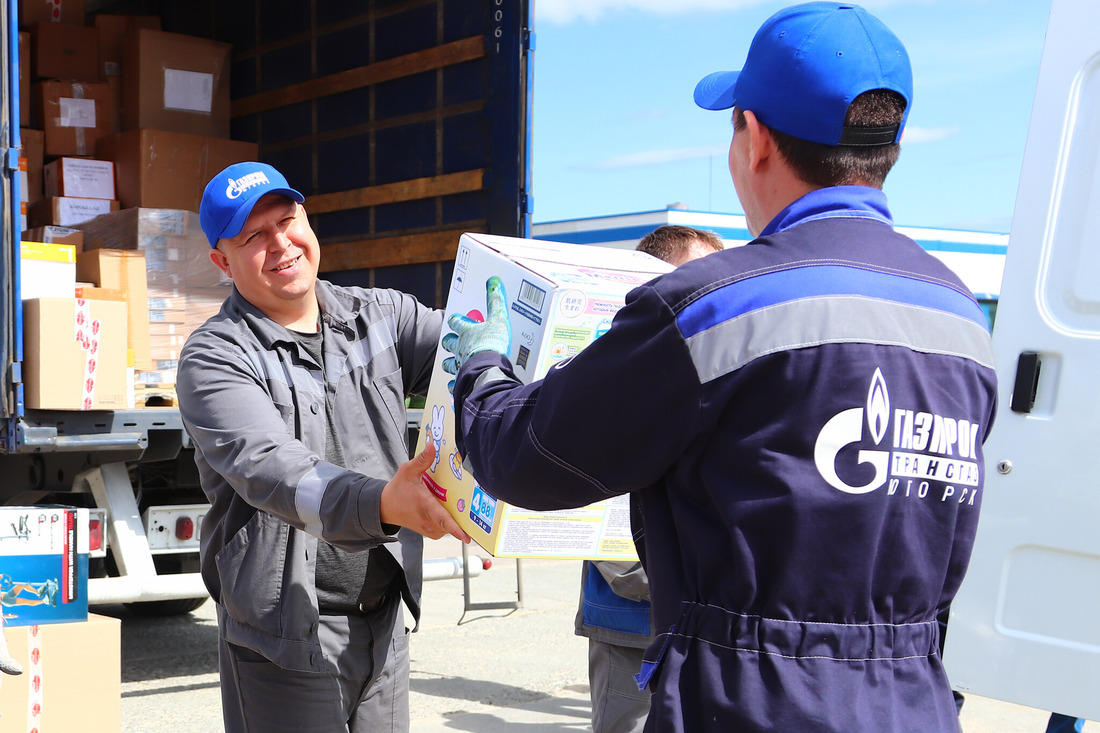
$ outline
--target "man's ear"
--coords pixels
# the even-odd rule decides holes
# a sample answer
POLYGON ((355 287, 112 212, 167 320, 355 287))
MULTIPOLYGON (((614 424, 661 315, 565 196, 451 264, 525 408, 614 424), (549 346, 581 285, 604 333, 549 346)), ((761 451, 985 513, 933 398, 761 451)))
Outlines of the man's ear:
POLYGON ((745 123, 745 132, 749 137, 749 146, 748 167, 754 172, 759 172, 760 167, 768 162, 777 152, 774 139, 771 134, 770 129, 757 119, 753 112, 747 110, 743 112, 745 123))
POLYGON ((233 278, 228 260, 224 252, 215 247, 211 249, 209 256, 212 262, 228 277, 232 279, 233 278))

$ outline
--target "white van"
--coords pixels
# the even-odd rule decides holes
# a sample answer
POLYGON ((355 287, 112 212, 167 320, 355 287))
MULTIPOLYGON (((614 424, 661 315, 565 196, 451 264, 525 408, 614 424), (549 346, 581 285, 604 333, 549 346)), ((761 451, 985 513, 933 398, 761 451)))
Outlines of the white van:
POLYGON ((1100 529, 1100 301, 1100 41, 1095 0, 1053 0, 1024 157, 993 337, 1000 383, 998 416, 986 449, 987 473, 981 518, 971 565, 951 613, 946 639, 945 664, 952 683, 958 690, 1091 720, 1100 720, 1100 529))

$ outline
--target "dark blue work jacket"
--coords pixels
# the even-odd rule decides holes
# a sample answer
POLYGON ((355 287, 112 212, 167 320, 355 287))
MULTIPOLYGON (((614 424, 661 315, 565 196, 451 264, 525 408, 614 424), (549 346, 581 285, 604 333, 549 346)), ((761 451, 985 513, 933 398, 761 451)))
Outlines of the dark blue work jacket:
POLYGON ((936 615, 949 605, 965 573, 978 520, 984 472, 982 446, 994 419, 996 383, 986 317, 958 276, 891 226, 884 196, 878 190, 846 187, 817 191, 791 204, 755 242, 695 260, 632 291, 609 332, 540 381, 522 386, 504 357, 476 353, 459 372, 455 393, 462 451, 481 486, 504 501, 539 510, 572 507, 631 491, 644 520, 645 557, 658 636, 641 677, 654 691, 647 731, 875 731, 958 731, 956 711, 940 658, 936 615))

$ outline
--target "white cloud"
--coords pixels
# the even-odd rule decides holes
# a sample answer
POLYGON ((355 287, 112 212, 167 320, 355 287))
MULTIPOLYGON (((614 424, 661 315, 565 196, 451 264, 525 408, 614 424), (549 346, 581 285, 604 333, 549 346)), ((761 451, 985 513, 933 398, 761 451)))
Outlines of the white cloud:
POLYGON ((934 142, 938 142, 959 134, 961 130, 959 126, 943 127, 934 127, 934 128, 906 125, 902 140, 902 144, 918 144, 934 142))
POLYGON ((622 170, 671 163, 712 158, 716 158, 721 164, 725 166, 728 153, 728 145, 682 148, 645 151, 599 160, 582 166, 586 170, 622 170))

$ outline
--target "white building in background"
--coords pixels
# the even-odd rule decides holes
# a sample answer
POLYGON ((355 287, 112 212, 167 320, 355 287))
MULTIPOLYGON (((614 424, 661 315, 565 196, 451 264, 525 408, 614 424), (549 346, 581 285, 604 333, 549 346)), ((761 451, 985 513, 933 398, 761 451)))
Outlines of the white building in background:
MULTIPOLYGON (((671 206, 662 210, 533 224, 531 237, 543 240, 633 249, 642 236, 663 225, 679 225, 713 231, 722 237, 727 247, 740 246, 752 240, 743 215, 693 211, 671 206)), ((897 226, 896 230, 915 240, 927 251, 948 265, 970 288, 986 310, 992 322, 1000 289, 1009 235, 1001 233, 897 226)))

